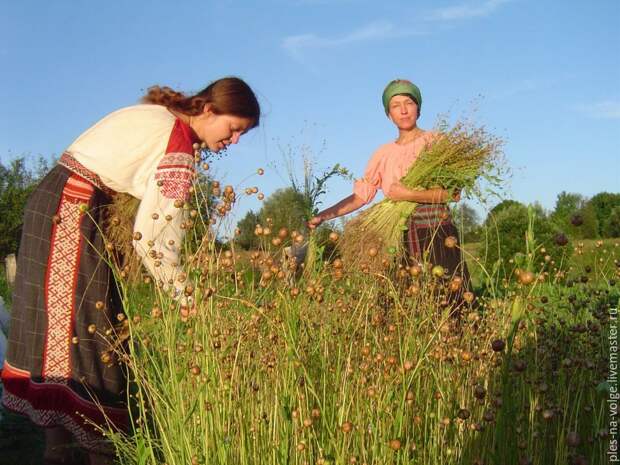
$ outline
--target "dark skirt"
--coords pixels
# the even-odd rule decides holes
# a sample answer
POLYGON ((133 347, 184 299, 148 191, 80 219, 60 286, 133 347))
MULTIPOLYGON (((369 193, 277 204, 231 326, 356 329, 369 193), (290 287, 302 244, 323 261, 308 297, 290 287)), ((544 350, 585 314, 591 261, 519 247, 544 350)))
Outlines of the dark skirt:
POLYGON ((452 221, 449 209, 446 204, 420 204, 408 220, 408 228, 404 235, 405 246, 408 253, 409 262, 431 264, 432 266, 439 265, 444 268, 444 276, 448 280, 458 277, 462 279, 462 284, 457 292, 450 292, 450 300, 455 304, 460 305, 464 303, 463 298, 463 293, 471 290, 471 282, 467 266, 462 254, 458 231, 452 221), (448 237, 450 242, 454 242, 454 246, 450 247, 445 244, 448 237))
POLYGON ((126 428, 127 422, 125 369, 108 353, 120 322, 124 319, 117 286, 106 258, 104 243, 100 227, 109 196, 91 182, 58 164, 42 181, 26 203, 13 298, 9 339, 6 360, 2 372, 3 391, 2 402, 7 409, 26 415, 35 423, 44 427, 63 427, 72 433, 81 446, 92 452, 110 452, 110 445, 92 424, 104 426, 111 424, 118 428, 126 428))

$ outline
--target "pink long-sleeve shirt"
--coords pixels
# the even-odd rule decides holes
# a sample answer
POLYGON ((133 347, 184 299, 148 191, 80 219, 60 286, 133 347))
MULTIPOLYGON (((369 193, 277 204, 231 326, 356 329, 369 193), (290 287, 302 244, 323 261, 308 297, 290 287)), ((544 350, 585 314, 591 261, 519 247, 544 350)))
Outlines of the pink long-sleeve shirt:
POLYGON ((403 145, 392 142, 380 146, 374 153, 366 167, 363 178, 356 180, 354 184, 353 193, 367 204, 375 197, 378 189, 382 190, 385 196, 389 198, 391 188, 404 176, 426 146, 436 137, 436 133, 429 131, 409 143, 403 145))

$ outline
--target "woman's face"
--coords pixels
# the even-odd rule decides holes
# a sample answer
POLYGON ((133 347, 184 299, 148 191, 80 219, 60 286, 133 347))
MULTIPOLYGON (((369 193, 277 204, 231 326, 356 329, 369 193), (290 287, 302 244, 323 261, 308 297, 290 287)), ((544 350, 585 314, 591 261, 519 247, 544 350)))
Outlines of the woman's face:
POLYGON ((225 114, 217 114, 212 111, 209 105, 206 104, 202 114, 195 116, 190 119, 190 126, 201 140, 206 143, 210 151, 217 152, 225 148, 229 145, 238 143, 240 137, 248 131, 253 125, 253 120, 249 118, 225 114))
POLYGON ((414 100, 407 95, 396 95, 390 100, 388 110, 389 108, 389 117, 398 128, 402 130, 409 130, 415 128, 418 116, 418 106, 414 100))

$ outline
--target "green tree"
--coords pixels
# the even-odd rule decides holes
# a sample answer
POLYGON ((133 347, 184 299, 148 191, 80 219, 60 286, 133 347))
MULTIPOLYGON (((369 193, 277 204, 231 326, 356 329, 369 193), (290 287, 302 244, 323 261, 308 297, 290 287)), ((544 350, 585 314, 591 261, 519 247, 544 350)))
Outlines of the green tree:
POLYGON ((616 207, 620 206, 620 193, 615 193, 601 192, 592 197, 589 202, 595 210, 598 222, 598 233, 603 237, 607 237, 606 232, 608 228, 607 223, 613 209, 616 207))
POLYGON ((42 177, 48 171, 47 164, 42 158, 38 159, 34 168, 27 167, 26 158, 22 156, 5 165, 0 162, 0 209, 2 216, 0 223, 0 257, 17 252, 21 234, 25 206, 28 198, 42 177))
POLYGON ((559 226, 567 226, 570 221, 572 216, 574 215, 585 205, 586 201, 582 195, 577 193, 569 193, 563 190, 557 197, 555 207, 553 212, 551 215, 551 219, 559 226))
POLYGON ((250 210, 246 214, 237 224, 237 227, 240 233, 235 237, 235 241, 242 249, 249 250, 258 248, 259 244, 259 239, 254 233, 255 227, 260 223, 259 216, 255 211, 250 210))
POLYGON ((302 193, 292 187, 282 188, 277 190, 266 199, 259 213, 260 220, 263 225, 267 224, 269 219, 273 230, 276 231, 283 227, 287 228, 289 231, 295 229, 299 230, 304 228, 305 221, 309 218, 307 200, 302 193))
POLYGON ((555 207, 550 217, 558 229, 564 232, 574 239, 579 239, 594 238, 598 237, 598 221, 595 210, 588 200, 580 194, 576 193, 569 193, 562 191, 557 198, 555 207))
POLYGON ((457 227, 462 237, 464 242, 475 242, 480 239, 481 225, 480 217, 474 208, 464 202, 459 202, 452 210, 452 214, 454 223, 457 227))
MULTIPOLYGON (((485 227, 487 240, 486 259, 487 267, 492 268, 497 261, 502 265, 500 269, 510 269, 509 260, 514 258, 516 254, 526 254, 526 233, 528 229, 528 207, 522 204, 517 203, 500 210, 498 214, 494 215, 485 227)), ((570 253, 571 249, 569 244, 562 246, 556 242, 558 231, 554 223, 547 217, 539 206, 534 206, 534 219, 533 228, 536 241, 546 249, 546 254, 550 255, 552 259, 559 259, 562 255, 570 253)))
POLYGON ((594 207, 588 200, 576 213, 572 218, 565 230, 572 237, 578 239, 591 239, 599 237, 599 227, 598 218, 594 207))
POLYGON ((612 210, 608 218, 606 225, 605 233, 605 237, 617 238, 620 237, 620 207, 616 205, 612 210))
POLYGON ((488 225, 493 219, 496 216, 503 210, 512 206, 524 205, 519 202, 514 200, 507 199, 502 201, 490 210, 485 221, 485 225, 488 225))
POLYGON ((259 224, 263 226, 269 226, 275 235, 282 228, 286 228, 290 231, 295 229, 302 230, 308 217, 307 211, 308 207, 307 200, 304 195, 292 187, 277 190, 267 198, 258 213, 250 211, 238 222, 237 227, 240 231, 235 240, 239 246, 247 250, 257 248, 260 244, 260 240, 254 233, 255 227, 259 224))

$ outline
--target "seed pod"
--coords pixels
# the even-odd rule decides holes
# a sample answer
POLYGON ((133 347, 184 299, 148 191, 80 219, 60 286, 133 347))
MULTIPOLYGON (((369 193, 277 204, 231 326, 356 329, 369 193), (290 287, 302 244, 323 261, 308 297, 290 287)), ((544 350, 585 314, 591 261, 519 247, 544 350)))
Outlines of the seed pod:
POLYGON ((417 277, 421 274, 422 270, 422 267, 418 265, 413 265, 409 268, 409 272, 412 277, 417 277))
POLYGON ((443 277, 445 273, 445 269, 442 266, 438 265, 434 265, 431 271, 432 275, 438 278, 439 278, 443 277))
POLYGON ((457 292, 460 288, 462 284, 462 279, 458 277, 454 277, 450 282, 449 286, 449 290, 453 292, 457 292))
POLYGON ((494 352, 501 352, 503 351, 505 347, 505 343, 504 341, 500 339, 497 339, 493 341, 491 345, 494 352))
POLYGON ((523 372, 527 367, 527 365, 525 361, 520 359, 518 359, 513 362, 513 367, 515 371, 519 372, 523 372))
POLYGON ((351 432, 353 428, 353 424, 351 422, 345 421, 341 426, 341 430, 345 433, 349 433, 351 432))
POLYGON ((519 281, 524 285, 528 285, 532 283, 535 279, 535 277, 533 273, 529 271, 522 271, 519 275, 519 281))
POLYGON ((555 243, 559 246, 566 246, 568 243, 569 242, 567 236, 563 233, 559 233, 555 235, 554 238, 555 243))
POLYGON ((579 446, 581 442, 580 435, 576 432, 569 432, 566 436, 566 441, 569 447, 573 447, 574 448, 579 446))
POLYGON ((339 238, 339 234, 333 231, 329 234, 329 239, 333 242, 337 242, 339 238))
POLYGON ((470 413, 469 410, 465 409, 460 409, 457 414, 457 417, 461 419, 462 420, 466 420, 470 417, 470 413))
POLYGON ((484 399, 486 395, 486 391, 484 387, 480 385, 477 385, 474 389, 474 397, 478 399, 484 399))
POLYGON ((402 444, 401 445, 401 441, 398 439, 393 439, 389 441, 389 446, 392 450, 396 451, 400 449, 402 444))
POLYGON ((457 238, 453 236, 447 236, 444 241, 444 245, 448 248, 454 248, 457 244, 457 238))

